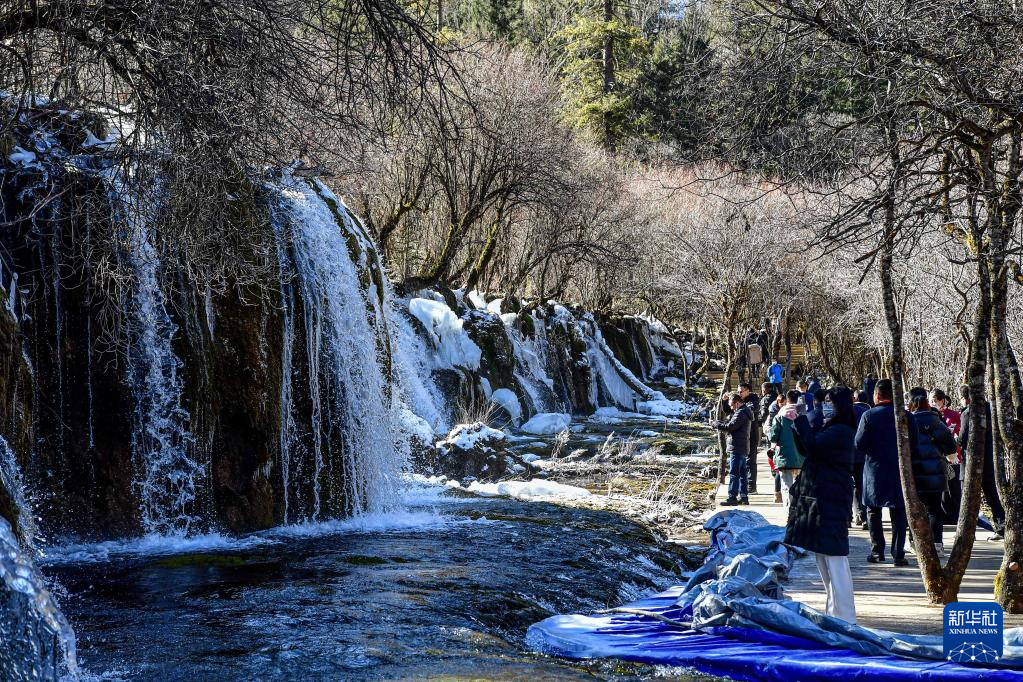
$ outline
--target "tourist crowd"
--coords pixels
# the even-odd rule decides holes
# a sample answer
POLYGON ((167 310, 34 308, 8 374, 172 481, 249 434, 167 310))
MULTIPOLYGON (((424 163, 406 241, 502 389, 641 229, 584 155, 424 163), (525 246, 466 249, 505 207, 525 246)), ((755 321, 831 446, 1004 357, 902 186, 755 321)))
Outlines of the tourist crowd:
MULTIPOLYGON (((851 622, 856 621, 849 553, 849 529, 854 523, 869 531, 871 549, 867 562, 885 563, 889 554, 895 566, 906 566, 908 521, 901 480, 892 380, 868 375, 860 392, 840 385, 825 391, 814 376, 797 382, 798 388, 781 393, 781 375, 773 365, 767 369, 768 380, 759 397, 747 383, 723 399, 726 419, 713 424, 727 435, 728 496, 721 506, 745 505, 757 490, 757 462, 761 441, 767 439, 766 458, 773 474, 774 501, 789 508, 785 542, 815 553, 827 595, 827 613, 851 622), (885 508, 891 525, 890 539, 884 534, 883 515, 885 508)), ((906 397, 912 480, 927 512, 937 552, 944 556, 943 525, 958 523, 962 486, 963 460, 969 441, 970 391, 965 385, 959 394, 962 411, 954 410, 949 396, 939 389, 912 388, 906 397)), ((993 519, 994 540, 1002 538, 1004 514, 995 479, 992 429, 985 427, 983 493, 993 519)), ((990 407, 985 408, 984 424, 991 424, 990 407)))

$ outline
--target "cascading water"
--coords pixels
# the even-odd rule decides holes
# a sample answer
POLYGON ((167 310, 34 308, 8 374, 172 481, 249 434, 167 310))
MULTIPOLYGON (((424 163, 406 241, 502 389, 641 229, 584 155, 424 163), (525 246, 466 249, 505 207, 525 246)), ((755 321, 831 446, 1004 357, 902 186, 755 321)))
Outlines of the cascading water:
MULTIPOLYGON (((405 462, 403 440, 395 429, 397 398, 389 386, 390 377, 379 344, 386 333, 385 295, 374 285, 361 280, 359 265, 366 266, 366 252, 352 253, 353 249, 362 247, 359 228, 353 222, 342 202, 320 183, 286 175, 280 183, 277 221, 287 221, 288 230, 278 225, 279 235, 290 237, 290 259, 281 266, 294 269, 296 290, 301 303, 311 410, 313 461, 313 501, 308 520, 320 520, 329 507, 350 514, 383 508, 390 499, 388 492, 405 462)), ((290 448, 282 448, 282 470, 294 471, 291 460, 301 454, 290 448)), ((295 407, 289 395, 282 396, 282 421, 289 420, 295 407)), ((285 308, 285 343, 292 334, 290 309, 285 308)), ((286 371, 291 374, 289 354, 286 371)))
POLYGON ((545 345, 546 338, 542 323, 533 317, 534 333, 533 338, 528 338, 512 325, 506 325, 506 330, 512 343, 515 360, 514 376, 526 398, 528 408, 532 414, 547 412, 560 412, 568 407, 560 404, 554 391, 554 382, 550 377, 547 370, 547 349, 545 345))
POLYGON ((401 310, 388 291, 389 328, 392 332, 392 346, 394 357, 394 373, 403 402, 408 407, 405 422, 417 422, 409 426, 414 431, 419 420, 425 421, 433 433, 446 432, 452 426, 451 418, 443 397, 432 375, 432 369, 429 360, 432 354, 424 342, 412 327, 408 315, 401 310))
POLYGON ((627 409, 635 410, 638 402, 651 397, 652 392, 639 381, 615 356, 604 340, 598 325, 591 315, 586 313, 576 321, 582 330, 586 346, 586 354, 593 371, 593 380, 590 387, 592 405, 610 404, 627 409))
POLYGON ((38 529, 26 490, 24 479, 13 450, 4 438, 0 435, 0 490, 5 491, 9 497, 13 507, 17 512, 17 525, 23 544, 31 552, 35 552, 35 544, 38 537, 38 529))
POLYGON ((291 519, 290 506, 293 491, 291 480, 292 471, 291 452, 295 431, 293 399, 293 347, 295 340, 294 318, 295 298, 289 277, 293 269, 287 247, 283 220, 274 220, 274 226, 279 272, 279 292, 281 297, 282 335, 280 408, 281 412, 279 439, 279 464, 282 478, 283 506, 283 517, 286 524, 291 519))
POLYGON ((6 492, 16 513, 21 541, 5 518, 0 515, 0 679, 13 682, 60 679, 63 672, 75 677, 78 671, 75 634, 33 565, 32 557, 35 552, 33 545, 36 529, 32 511, 25 493, 21 472, 13 453, 6 440, 0 437, 0 493, 6 492))
POLYGON ((128 349, 128 381, 135 402, 132 447, 139 469, 136 480, 143 528, 147 534, 174 535, 188 534, 198 522, 195 506, 199 486, 205 472, 193 454, 194 439, 188 428, 190 416, 182 400, 183 384, 180 374, 181 362, 173 350, 173 341, 178 329, 168 312, 159 277, 160 263, 159 254, 153 244, 145 203, 149 198, 129 197, 121 189, 120 178, 111 178, 111 196, 115 216, 122 229, 124 264, 133 276, 131 291, 125 302, 129 338, 128 349))

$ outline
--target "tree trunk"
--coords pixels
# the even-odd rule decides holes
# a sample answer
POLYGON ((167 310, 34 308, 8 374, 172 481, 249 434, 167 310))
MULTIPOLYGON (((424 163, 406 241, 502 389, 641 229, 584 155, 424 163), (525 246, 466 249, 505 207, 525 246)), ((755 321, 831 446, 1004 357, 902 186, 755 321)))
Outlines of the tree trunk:
MULTIPOLYGON (((610 29, 610 25, 614 18, 614 0, 604 0, 603 7, 603 15, 606 33, 602 53, 602 92, 606 97, 613 92, 615 84, 614 59, 613 51, 614 45, 614 40, 610 29)), ((615 146, 614 135, 610 113, 605 109, 603 122, 604 128, 605 145, 608 150, 613 150, 615 146)))
POLYGON ((996 448, 995 476, 1002 484, 999 491, 1005 512, 1005 533, 1003 561, 995 582, 995 597, 1007 613, 1023 613, 1023 571, 1019 570, 1023 562, 1023 486, 1019 485, 1023 471, 1023 405, 1020 401, 1020 378, 1015 356, 1008 339, 1006 323, 1008 288, 1007 270, 1003 264, 996 261, 990 276, 992 314, 991 319, 990 336, 994 350, 992 359, 995 413, 1000 444, 1004 447, 1004 459, 998 457, 1000 448, 996 448))
MULTIPOLYGON (((734 322, 729 318, 725 331, 726 339, 726 360, 724 370, 724 375, 722 379, 716 411, 718 421, 723 420, 725 414, 724 407, 724 398, 731 391, 730 381, 736 355, 734 337, 734 322)), ((719 482, 723 484, 727 479, 728 462, 726 436, 722 430, 718 434, 719 456, 719 482)))
POLYGON ((784 336, 785 354, 785 368, 784 379, 782 388, 782 392, 787 392, 791 384, 791 379, 792 341, 788 317, 786 315, 784 336))
POLYGON ((890 374, 893 384, 893 402, 901 483, 916 552, 925 588, 931 603, 946 603, 950 601, 948 587, 937 555, 926 509, 919 498, 913 475, 908 416, 906 410, 904 398, 904 370, 902 324, 898 311, 892 273, 892 263, 896 231, 894 186, 885 200, 885 231, 879 253, 879 265, 885 317, 890 337, 890 374))
POLYGON ((498 206, 496 216, 488 232, 487 238, 482 249, 467 278, 465 288, 467 292, 475 289, 487 268, 495 253, 500 232, 504 217, 503 199, 498 206))

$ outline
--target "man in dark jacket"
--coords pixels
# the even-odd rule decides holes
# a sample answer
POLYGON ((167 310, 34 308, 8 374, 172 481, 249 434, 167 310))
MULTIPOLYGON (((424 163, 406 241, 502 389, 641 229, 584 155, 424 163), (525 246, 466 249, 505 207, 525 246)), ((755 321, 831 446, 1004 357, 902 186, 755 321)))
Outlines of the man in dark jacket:
POLYGON ((819 389, 813 393, 814 398, 812 411, 807 414, 808 421, 811 428, 816 431, 822 428, 824 421, 824 415, 823 410, 826 397, 826 391, 819 389))
MULTIPOLYGON (((1004 534, 1005 512, 1002 504, 995 476, 994 463, 994 445, 991 408, 988 402, 985 413, 985 427, 984 468, 982 481, 983 495, 994 516, 995 530, 992 540, 1001 539, 1004 534)), ((964 409, 961 414, 961 429, 959 439, 962 455, 965 459, 969 442, 970 396, 969 386, 962 386, 960 390, 961 399, 964 409)))
POLYGON ((721 506, 734 506, 740 504, 748 504, 748 481, 746 472, 750 443, 750 433, 753 417, 748 407, 744 404, 742 396, 738 393, 731 393, 730 398, 730 406, 733 411, 729 420, 725 422, 717 422, 714 427, 727 433, 727 451, 729 466, 728 498, 721 506))
POLYGON ((873 402, 876 385, 878 381, 877 376, 871 373, 866 376, 863 383, 864 391, 867 396, 867 402, 873 406, 873 402))
MULTIPOLYGON (((901 485, 898 451, 898 441, 893 403, 893 385, 891 380, 884 379, 877 382, 874 399, 877 406, 866 412, 860 420, 854 443, 855 447, 865 455, 863 504, 867 507, 868 524, 871 540, 872 550, 867 562, 880 563, 885 560, 885 541, 881 509, 888 508, 892 526, 891 552, 896 566, 906 566, 905 551, 906 532, 908 525, 901 485)), ((917 449, 917 431, 913 417, 907 413, 911 451, 917 449)))
MULTIPOLYGON (((854 448, 853 475, 854 489, 853 504, 854 522, 864 530, 868 530, 866 507, 862 503, 864 465, 865 457, 863 452, 854 448)), ((857 427, 863 415, 872 408, 864 390, 857 393, 857 400, 853 407, 857 427)))
POLYGON ((750 385, 742 382, 739 386, 739 392, 744 404, 750 411, 752 418, 750 429, 750 441, 748 450, 747 473, 749 494, 757 494, 757 455, 760 441, 762 437, 761 428, 760 398, 757 394, 753 393, 750 385))
POLYGON ((799 382, 797 387, 801 395, 801 399, 802 405, 806 408, 800 412, 808 415, 813 411, 814 401, 813 394, 809 392, 809 385, 808 381, 804 379, 799 382))

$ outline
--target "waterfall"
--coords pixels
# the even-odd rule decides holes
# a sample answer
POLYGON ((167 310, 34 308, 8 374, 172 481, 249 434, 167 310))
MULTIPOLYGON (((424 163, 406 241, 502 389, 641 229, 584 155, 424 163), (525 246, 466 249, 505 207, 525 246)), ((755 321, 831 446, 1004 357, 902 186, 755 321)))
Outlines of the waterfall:
POLYGON ((30 505, 22 473, 17 461, 13 450, 4 438, 0 435, 0 490, 5 490, 17 512, 17 524, 22 542, 31 553, 36 552, 35 543, 38 538, 38 530, 34 514, 30 505))
MULTIPOLYGON (((407 304, 403 305, 392 300, 388 290, 389 327, 392 331, 392 346, 394 354, 395 378, 404 403, 408 406, 407 421, 424 420, 433 433, 446 433, 452 426, 452 420, 442 394, 432 375, 433 365, 431 361, 433 353, 412 326, 407 310, 407 304)), ((410 424, 409 429, 414 431, 417 424, 410 424)))
MULTIPOLYGON (((328 505, 349 514, 382 508, 389 500, 388 492, 405 462, 403 439, 396 429, 398 402, 390 386, 388 359, 379 344, 389 344, 385 292, 365 274, 371 266, 364 235, 342 202, 321 184, 285 175, 279 186, 279 219, 287 220, 291 254, 290 261, 301 306, 311 410, 313 461, 313 520, 322 519, 328 505)), ((281 409, 292 410, 290 399, 281 409)))
POLYGON ((75 635, 33 564, 32 557, 35 553, 33 542, 36 532, 34 518, 25 493, 21 473, 13 452, 6 441, 0 436, 0 492, 5 491, 16 509, 21 543, 6 519, 0 516, 0 678, 13 681, 59 680, 63 671, 75 677, 78 671, 75 635))
POLYGON ((549 412, 558 412, 569 408, 560 404, 554 391, 554 382, 547 373, 546 331, 543 327, 543 322, 533 317, 534 338, 528 338, 512 324, 506 324, 505 328, 511 342, 515 358, 514 376, 527 401, 530 414, 549 412))
POLYGON ((194 439, 188 428, 190 416, 183 404, 183 382, 179 372, 182 363, 173 350, 173 341, 178 330, 167 309, 166 300, 160 285, 160 257, 153 243, 147 208, 148 197, 129 198, 121 189, 120 177, 111 179, 114 214, 122 227, 124 265, 132 276, 131 290, 125 302, 128 333, 128 382, 134 401, 132 450, 139 469, 134 483, 138 492, 143 530, 149 534, 172 535, 188 534, 198 522, 195 506, 199 486, 204 474, 203 467, 193 456, 194 439))
POLYGON ((629 370, 616 358, 604 339, 599 327, 591 314, 587 313, 577 319, 576 323, 581 330, 586 346, 586 355, 593 372, 593 378, 590 388, 590 399, 592 404, 597 406, 609 404, 634 411, 638 402, 650 397, 651 391, 629 370))
POLYGON ((282 478, 283 506, 283 518, 286 525, 290 519, 290 501, 292 494, 291 471, 292 444, 295 436, 293 397, 293 347, 295 339, 294 316, 295 300, 289 277, 293 269, 286 244, 284 224, 282 220, 274 220, 274 228, 277 251, 279 274, 278 286, 281 299, 281 311, 282 317, 280 411, 281 415, 279 437, 279 464, 282 478))

